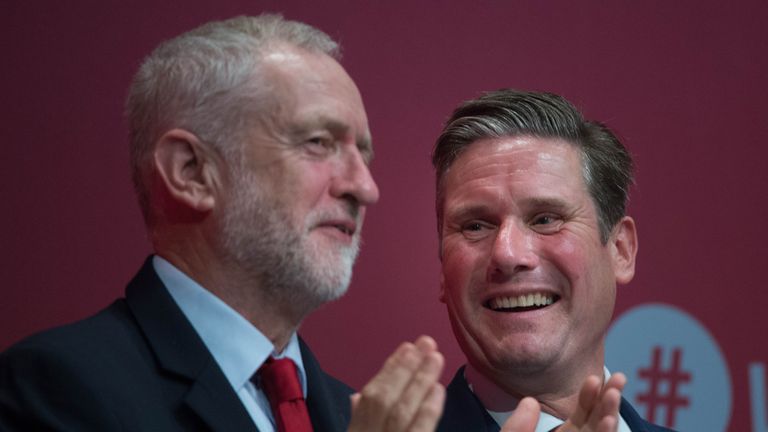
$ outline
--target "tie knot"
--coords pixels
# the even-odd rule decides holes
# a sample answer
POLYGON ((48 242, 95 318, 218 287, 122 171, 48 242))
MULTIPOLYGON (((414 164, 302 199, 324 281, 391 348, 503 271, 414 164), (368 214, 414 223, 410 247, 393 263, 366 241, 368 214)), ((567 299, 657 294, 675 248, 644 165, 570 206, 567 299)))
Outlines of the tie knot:
POLYGON ((271 357, 259 368, 258 372, 260 379, 261 385, 264 391, 271 403, 280 403, 304 398, 303 393, 298 377, 297 368, 294 362, 290 358, 275 359, 271 357))

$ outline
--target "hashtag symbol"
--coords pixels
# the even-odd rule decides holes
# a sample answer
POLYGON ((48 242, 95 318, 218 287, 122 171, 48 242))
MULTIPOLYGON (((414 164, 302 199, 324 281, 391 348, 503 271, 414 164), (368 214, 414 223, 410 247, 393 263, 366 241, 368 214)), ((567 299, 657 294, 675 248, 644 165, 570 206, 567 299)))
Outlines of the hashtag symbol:
POLYGON ((661 364, 662 348, 657 346, 653 348, 652 365, 648 368, 639 370, 638 374, 641 379, 649 380, 649 388, 647 393, 638 394, 636 399, 639 404, 643 404, 647 406, 646 419, 654 424, 657 409, 666 407, 666 419, 665 426, 674 427, 676 410, 682 407, 687 407, 690 403, 688 398, 678 395, 678 388, 681 383, 688 383, 691 379, 691 374, 680 370, 681 358, 682 354, 680 348, 674 348, 672 356, 672 364, 670 370, 663 370, 661 364), (660 385, 663 381, 668 383, 668 391, 663 395, 660 391, 660 385))

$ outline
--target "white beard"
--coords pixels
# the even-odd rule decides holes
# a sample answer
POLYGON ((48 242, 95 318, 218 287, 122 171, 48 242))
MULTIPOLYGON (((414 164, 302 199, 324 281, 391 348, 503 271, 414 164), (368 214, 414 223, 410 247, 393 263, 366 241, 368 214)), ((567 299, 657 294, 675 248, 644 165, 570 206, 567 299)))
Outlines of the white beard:
POLYGON ((310 239, 310 231, 318 221, 329 218, 327 214, 311 213, 300 227, 293 226, 293 221, 284 204, 268 196, 257 189, 258 182, 252 173, 235 173, 234 196, 228 203, 223 215, 221 225, 221 246, 225 253, 253 280, 268 297, 285 305, 314 308, 322 304, 339 298, 346 292, 352 276, 352 267, 359 251, 361 221, 358 209, 350 204, 343 217, 353 216, 359 221, 351 245, 325 248, 310 239))

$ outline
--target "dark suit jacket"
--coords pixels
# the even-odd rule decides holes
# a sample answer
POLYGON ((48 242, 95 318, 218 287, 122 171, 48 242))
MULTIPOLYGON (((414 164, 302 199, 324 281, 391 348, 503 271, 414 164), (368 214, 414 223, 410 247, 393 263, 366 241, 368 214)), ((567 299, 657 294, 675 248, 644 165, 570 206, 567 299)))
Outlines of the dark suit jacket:
MULTIPOLYGON (((438 432, 498 432, 500 428, 493 418, 489 415, 480 401, 469 388, 464 376, 464 366, 457 372, 447 389, 447 396, 443 416, 438 427, 438 432)), ((652 424, 642 419, 626 400, 622 398, 620 409, 620 414, 633 432, 673 432, 669 429, 652 424)))
MULTIPOLYGON (((0 354, 0 430, 5 431, 257 431, 254 423, 207 348, 170 295, 148 260, 127 287, 125 299, 120 299, 93 317, 30 337, 0 354)), ((300 340, 308 387, 307 406, 316 432, 346 430, 350 414, 349 402, 350 388, 323 372, 306 344, 300 340)))

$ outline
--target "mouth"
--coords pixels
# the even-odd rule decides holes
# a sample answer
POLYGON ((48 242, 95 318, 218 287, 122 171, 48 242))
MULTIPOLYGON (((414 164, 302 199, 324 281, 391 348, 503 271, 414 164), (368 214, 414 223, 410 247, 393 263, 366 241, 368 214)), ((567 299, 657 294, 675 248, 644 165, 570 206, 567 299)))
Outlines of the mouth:
POLYGON ((355 222, 351 221, 328 221, 318 225, 318 227, 325 228, 331 228, 337 230, 344 235, 350 237, 354 235, 357 229, 355 222))
POLYGON ((522 312, 541 309, 545 308, 559 301, 560 297, 550 293, 531 293, 515 296, 500 296, 489 299, 482 305, 486 308, 496 312, 507 312, 511 313, 522 312))
POLYGON ((354 227, 347 226, 347 225, 340 224, 336 224, 332 226, 337 229, 343 233, 350 236, 354 235, 355 231, 354 227))

